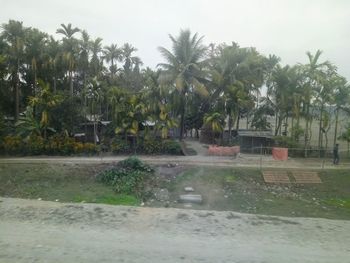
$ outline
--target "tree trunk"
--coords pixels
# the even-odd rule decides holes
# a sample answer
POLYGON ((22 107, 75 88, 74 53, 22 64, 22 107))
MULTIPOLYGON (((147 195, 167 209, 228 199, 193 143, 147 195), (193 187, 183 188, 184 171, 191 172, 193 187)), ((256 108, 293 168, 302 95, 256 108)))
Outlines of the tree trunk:
POLYGON ((336 118, 335 123, 334 138, 333 145, 335 145, 337 140, 338 124, 339 112, 339 108, 337 108, 336 111, 336 118))
POLYGON ((185 107, 186 109, 186 99, 187 101, 185 94, 181 94, 183 95, 183 103, 181 111, 180 122, 180 129, 179 140, 182 140, 183 139, 184 129, 185 114, 186 110, 185 107))
POLYGON ((70 87, 70 94, 72 98, 74 93, 73 86, 72 71, 69 71, 69 75, 70 87))
POLYGON ((308 141, 309 137, 308 139, 309 125, 309 102, 306 107, 307 107, 306 120, 305 132, 304 137, 304 152, 305 150, 304 156, 307 157, 307 151, 308 141))
POLYGON ((291 123, 291 136, 294 140, 294 113, 292 114, 291 123))
POLYGON ((15 77, 15 121, 18 121, 19 117, 19 60, 17 60, 17 65, 15 77))
POLYGON ((54 76, 53 81, 53 91, 55 95, 57 91, 57 89, 56 76, 55 78, 54 76))
POLYGON ((239 129, 240 115, 238 111, 237 118, 236 128, 237 134, 239 129))
POLYGON ((229 116, 228 122, 229 136, 229 140, 228 140, 231 145, 232 137, 232 122, 233 122, 231 114, 229 116))
POLYGON ((278 113, 276 110, 275 119, 275 136, 277 136, 278 132, 278 113))
POLYGON ((322 126, 323 110, 323 105, 321 105, 320 113, 319 128, 319 134, 318 143, 318 147, 321 148, 322 146, 322 126))

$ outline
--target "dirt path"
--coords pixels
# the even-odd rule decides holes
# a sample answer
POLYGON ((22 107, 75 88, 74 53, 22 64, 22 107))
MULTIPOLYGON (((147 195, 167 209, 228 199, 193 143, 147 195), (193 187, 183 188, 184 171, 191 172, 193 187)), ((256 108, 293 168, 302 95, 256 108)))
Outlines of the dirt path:
POLYGON ((28 200, 2 198, 0 204, 0 262, 49 262, 154 262, 267 262, 271 263, 306 262, 350 262, 350 221, 338 221, 321 219, 287 218, 259 216, 227 212, 197 211, 189 210, 124 207, 88 204, 69 204, 28 200))
MULTIPOLYGON (((314 169, 347 169, 350 167, 350 163, 343 162, 340 165, 334 166, 329 159, 323 164, 321 160, 317 159, 290 158, 286 161, 276 161, 270 156, 262 156, 250 154, 242 154, 235 159, 231 157, 217 156, 168 156, 164 155, 158 156, 137 156, 142 160, 152 164, 159 164, 176 163, 184 165, 197 165, 206 166, 229 167, 250 167, 257 168, 261 167, 266 168, 291 168, 314 169)), ((101 156, 97 157, 20 157, 0 158, 0 163, 81 163, 106 163, 117 162, 128 157, 129 156, 101 156)))
POLYGON ((191 148, 196 151, 197 155, 202 156, 207 156, 207 153, 208 149, 204 147, 205 145, 201 143, 197 140, 193 139, 187 139, 186 138, 185 143, 189 149, 190 148, 191 148))

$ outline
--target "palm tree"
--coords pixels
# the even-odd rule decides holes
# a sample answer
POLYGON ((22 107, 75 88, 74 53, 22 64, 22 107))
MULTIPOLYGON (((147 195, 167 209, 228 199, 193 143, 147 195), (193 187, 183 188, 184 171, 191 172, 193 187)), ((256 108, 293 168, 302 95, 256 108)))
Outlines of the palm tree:
POLYGON ((32 29, 30 28, 27 35, 26 42, 26 55, 28 62, 29 67, 31 70, 33 89, 32 93, 35 97, 36 90, 37 88, 38 72, 38 68, 42 66, 44 57, 44 54, 47 42, 47 34, 40 31, 36 29, 32 29))
POLYGON ((81 33, 82 37, 80 41, 79 63, 79 66, 82 72, 83 78, 83 85, 85 88, 87 81, 88 77, 89 65, 90 64, 89 61, 91 49, 91 42, 89 34, 84 30, 81 33))
POLYGON ((110 46, 105 46, 103 51, 104 55, 104 59, 105 59, 107 63, 111 62, 110 70, 111 74, 111 78, 113 79, 117 71, 117 66, 116 62, 118 61, 122 61, 123 57, 122 55, 123 55, 122 49, 118 48, 119 47, 115 44, 111 44, 110 46))
POLYGON ((276 136, 281 132, 282 122, 285 118, 285 124, 287 121, 289 114, 292 110, 292 104, 293 88, 297 86, 296 79, 297 81, 296 69, 288 65, 284 67, 282 67, 278 64, 273 71, 270 78, 269 82, 268 91, 267 93, 274 105, 276 117, 275 136, 276 136))
POLYGON ((44 63, 43 65, 46 70, 47 74, 45 80, 46 81, 52 81, 53 92, 56 93, 57 89, 57 81, 59 73, 64 73, 58 69, 63 69, 59 67, 59 64, 61 56, 61 47, 59 43, 60 42, 56 40, 51 36, 50 35, 46 48, 44 63))
POLYGON ((102 53, 102 40, 101 38, 97 38, 91 42, 91 51, 92 55, 90 63, 91 65, 91 72, 92 76, 99 76, 102 70, 101 51, 102 53))
POLYGON ((309 52, 306 53, 308 57, 308 64, 304 65, 304 72, 306 79, 304 85, 304 89, 303 100, 306 109, 305 114, 306 123, 305 132, 304 146, 305 150, 305 157, 307 157, 307 149, 309 145, 311 137, 311 130, 310 132, 311 127, 310 122, 311 124, 312 118, 310 111, 311 101, 313 97, 316 89, 320 90, 322 85, 322 79, 324 74, 328 69, 332 67, 330 63, 326 61, 319 63, 319 59, 323 51, 317 50, 314 55, 309 52))
POLYGON ((335 146, 338 136, 338 129, 339 117, 339 113, 341 110, 345 111, 349 113, 350 111, 350 106, 349 108, 350 102, 350 87, 347 83, 347 82, 345 78, 338 75, 337 80, 335 83, 334 88, 334 95, 335 115, 335 119, 334 138, 333 143, 335 146))
POLYGON ((56 32, 57 34, 61 34, 65 36, 68 39, 72 39, 74 34, 80 32, 80 29, 76 27, 73 28, 71 23, 70 23, 67 25, 66 25, 62 23, 61 26, 61 28, 57 29, 56 32))
POLYGON ((13 86, 14 93, 15 111, 15 120, 17 121, 19 116, 20 106, 20 94, 19 90, 20 82, 20 71, 21 63, 24 58, 24 53, 25 41, 27 29, 23 27, 23 23, 17 21, 11 20, 6 24, 2 24, 2 30, 1 37, 5 42, 7 46, 6 52, 7 56, 6 58, 9 70, 11 75, 13 86))
POLYGON ((68 66, 68 75, 70 86, 70 93, 72 97, 74 93, 73 82, 73 72, 75 68, 75 64, 76 58, 75 58, 77 51, 76 53, 77 42, 75 38, 73 36, 81 30, 76 27, 72 27, 71 23, 70 22, 67 26, 63 24, 61 24, 61 28, 57 29, 55 33, 64 35, 63 41, 64 47, 64 51, 65 49, 63 56, 64 60, 67 62, 68 66))
POLYGON ((180 102, 179 108, 180 116, 180 131, 179 138, 182 139, 184 132, 184 123, 187 105, 188 96, 193 92, 205 96, 209 94, 202 82, 203 76, 203 72, 201 69, 201 64, 205 55, 206 47, 202 45, 202 41, 203 37, 198 37, 197 33, 192 36, 190 30, 181 30, 179 35, 176 38, 171 35, 169 35, 172 42, 172 52, 162 46, 158 48, 162 56, 163 56, 167 63, 158 64, 162 69, 160 80, 161 83, 167 83, 175 87, 178 93, 180 102))
POLYGON ((124 70, 125 72, 129 72, 131 71, 132 61, 133 58, 132 53, 137 51, 137 49, 130 44, 129 43, 125 43, 122 48, 122 53, 124 60, 124 70))

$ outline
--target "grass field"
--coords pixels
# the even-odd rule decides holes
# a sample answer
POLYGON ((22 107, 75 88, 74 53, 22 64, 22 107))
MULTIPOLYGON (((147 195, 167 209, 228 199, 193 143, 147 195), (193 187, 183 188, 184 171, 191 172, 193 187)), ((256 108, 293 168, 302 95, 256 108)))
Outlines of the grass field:
POLYGON ((117 195, 110 187, 95 181, 95 174, 105 167, 101 165, 88 165, 66 164, 13 164, 9 165, 0 165, 0 196, 7 197, 13 197, 35 199, 41 198, 43 200, 67 202, 80 202, 101 203, 121 205, 138 205, 139 201, 136 197, 125 195, 117 195))
MULTIPOLYGON (((184 193, 184 186, 190 186, 195 189, 195 193, 203 195, 203 205, 192 205, 192 209, 228 210, 258 214, 286 216, 318 217, 336 219, 350 219, 350 170, 325 170, 318 172, 323 184, 305 185, 269 185, 264 183, 260 171, 256 169, 186 167, 162 168, 158 167, 158 171, 150 187, 165 188, 169 191, 169 200, 165 202, 158 201, 151 197, 144 201, 149 206, 162 206, 184 208, 183 204, 177 202, 179 195, 184 193)), ((117 195, 110 186, 96 182, 95 175, 100 171, 106 168, 106 165, 74 164, 0 164, 0 196, 37 199, 66 202, 85 202, 128 205, 139 205, 142 201, 131 195, 117 195)))
MULTIPOLYGON (((206 168, 198 167, 188 169, 171 181, 164 184, 174 198, 183 192, 184 186, 192 186, 198 194, 202 195, 204 200, 203 205, 194 208, 221 210, 229 210, 260 214, 286 216, 319 217, 335 219, 350 219, 350 170, 325 170, 318 172, 323 184, 311 184, 299 185, 295 184, 283 185, 274 185, 264 183, 260 170, 254 169, 220 168, 206 168)), ((174 204, 171 206, 181 207, 181 204, 174 204)))

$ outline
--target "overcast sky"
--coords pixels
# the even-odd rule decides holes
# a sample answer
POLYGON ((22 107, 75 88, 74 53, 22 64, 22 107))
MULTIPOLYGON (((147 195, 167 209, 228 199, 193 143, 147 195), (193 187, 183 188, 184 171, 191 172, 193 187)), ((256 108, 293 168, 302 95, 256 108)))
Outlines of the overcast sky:
POLYGON ((145 65, 153 68, 162 60, 157 49, 158 45, 170 48, 170 41, 167 34, 177 35, 181 28, 186 28, 205 36, 204 40, 206 44, 236 41, 241 46, 253 46, 265 55, 274 54, 282 58, 282 63, 293 64, 299 62, 306 62, 305 52, 309 50, 314 53, 318 49, 323 50, 322 60, 331 60, 338 68, 340 73, 350 79, 350 19, 350 0, 192 0, 53 0, 0 0, 0 23, 4 23, 11 19, 23 21, 25 26, 32 26, 54 35, 56 30, 61 23, 70 23, 82 29, 86 29, 92 37, 102 37, 105 44, 116 43, 120 46, 127 41, 138 49, 137 55, 141 57, 145 65))

